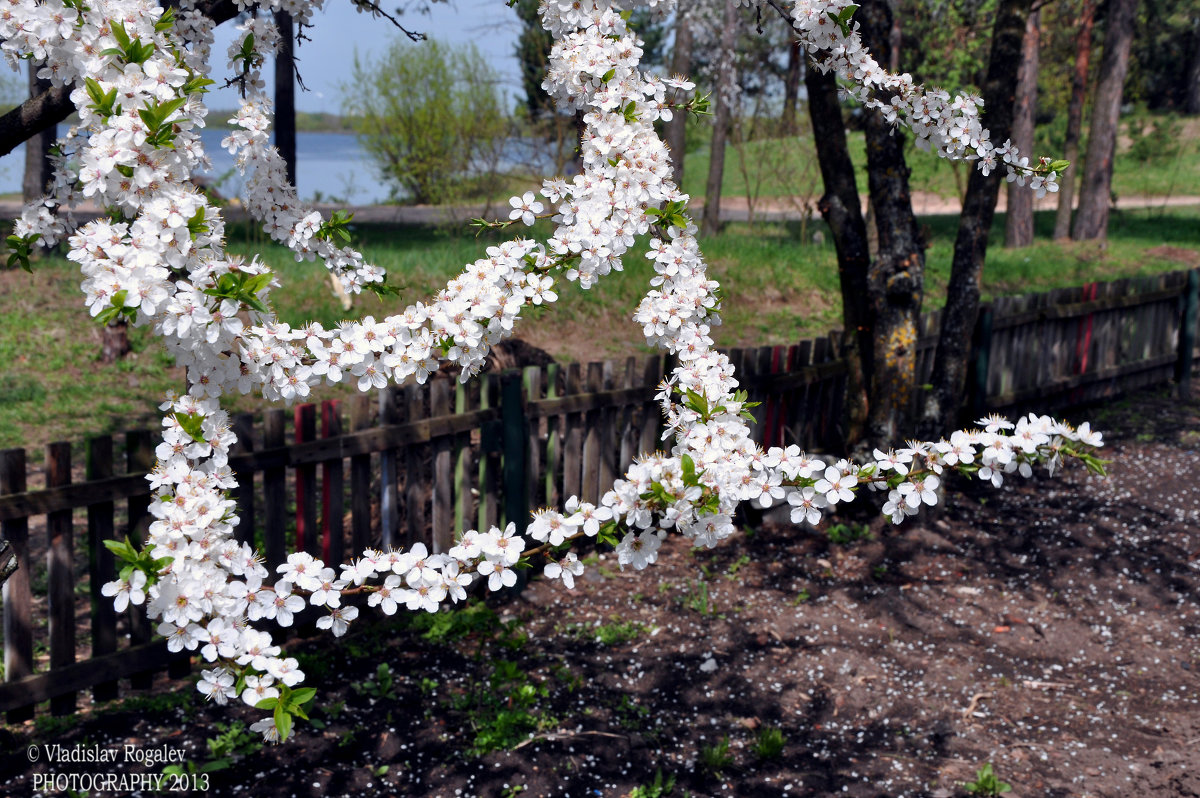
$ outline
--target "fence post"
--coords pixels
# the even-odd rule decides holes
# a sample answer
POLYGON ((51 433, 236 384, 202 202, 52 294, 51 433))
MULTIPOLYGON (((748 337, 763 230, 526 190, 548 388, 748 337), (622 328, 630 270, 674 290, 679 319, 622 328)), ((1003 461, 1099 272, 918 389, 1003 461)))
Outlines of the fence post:
MULTIPOLYGON (((273 466, 263 471, 264 513, 264 544, 267 569, 273 574, 277 573, 275 568, 287 559, 286 535, 286 466, 273 466)), ((285 446, 285 415, 281 408, 272 408, 264 415, 264 450, 275 450, 285 446)))
MULTIPOLYGON (((65 509, 47 513, 47 590, 51 671, 73 663, 75 659, 75 628, 72 509, 65 509)), ((46 488, 61 487, 71 485, 71 446, 69 442, 54 442, 46 446, 46 488)), ((70 692, 52 698, 50 706, 53 715, 73 714, 76 710, 76 693, 70 692)))
POLYGON ((1178 394, 1181 399, 1191 399, 1191 375, 1193 367, 1198 315, 1200 311, 1200 269, 1193 269, 1188 272, 1187 282, 1182 311, 1179 341, 1179 357, 1177 365, 1178 394))
MULTIPOLYGON (((116 616, 113 600, 101 594, 102 585, 115 577, 113 556, 103 542, 114 538, 114 502, 108 501, 88 506, 88 554, 91 601, 92 645, 93 657, 117 651, 116 616)), ((88 481, 104 479, 114 476, 112 437, 105 435, 88 439, 86 453, 86 477, 88 481)), ((118 683, 114 680, 94 685, 93 698, 98 702, 111 700, 118 697, 118 683)))
MULTIPOLYGON (((253 469, 234 472, 238 485, 234 490, 232 496, 237 503, 240 521, 235 530, 235 539, 242 543, 249 543, 252 547, 256 547, 255 532, 256 528, 255 477, 253 469)), ((253 429, 254 418, 252 413, 241 413, 234 416, 232 429, 237 438, 231 453, 236 454, 248 454, 254 451, 253 429)))
POLYGON ((975 330, 973 343, 974 351, 971 362, 973 363, 972 383, 970 393, 973 418, 980 418, 987 408, 987 387, 990 362, 994 316, 992 305, 981 306, 975 330))
MULTIPOLYGON (((152 433, 149 429, 138 429, 125 432, 126 454, 126 474, 134 474, 151 471, 156 461, 152 433)), ((127 501, 128 513, 127 535, 135 548, 140 548, 151 522, 149 511, 150 495, 131 496, 127 501)), ((150 623, 147 617, 145 605, 130 605, 127 609, 130 632, 130 644, 134 645, 149 642, 151 635, 150 623)), ((152 686, 154 673, 148 670, 131 675, 131 686, 135 689, 148 689, 152 686)))
POLYGON ((521 373, 513 369, 501 376, 501 404, 503 451, 503 480, 505 496, 505 510, 506 520, 516 524, 516 535, 523 535, 529 522, 526 456, 527 437, 521 373))
MULTIPOLYGON (((380 495, 381 545, 383 550, 389 550, 398 544, 397 536, 399 523, 399 499, 397 487, 397 460, 399 455, 397 449, 386 449, 380 453, 381 490, 380 495)), ((388 386, 378 390, 379 414, 379 426, 384 427, 399 423, 399 403, 401 395, 398 387, 388 386)), ((415 542, 412 538, 411 523, 408 530, 406 545, 410 546, 415 542)))
MULTIPOLYGON (((371 485, 371 457, 369 453, 353 455, 350 462, 351 488, 350 492, 352 516, 351 524, 352 556, 357 559, 369 545, 371 537, 370 489, 371 485)), ((352 432, 360 432, 369 428, 371 423, 370 400, 366 394, 360 393, 352 397, 350 409, 351 427, 352 432)))
MULTIPOLYGON (((344 483, 343 460, 337 459, 325 463, 322 468, 322 529, 324 541, 321 553, 324 560, 335 566, 344 560, 344 483)), ((322 412, 321 437, 325 439, 338 438, 342 435, 341 400, 326 400, 321 404, 322 412)))
MULTIPOLYGON (((296 511, 296 550, 315 556, 320 554, 320 543, 316 517, 316 477, 317 471, 315 463, 306 463, 295 467, 296 511)), ((297 444, 313 441, 316 437, 316 409, 314 404, 306 403, 294 406, 294 439, 297 444)))
MULTIPOLYGON (((15 681, 32 674, 33 653, 31 611, 30 563, 28 553, 28 519, 21 518, 0 522, 0 535, 11 544, 13 555, 17 557, 18 568, 3 585, 4 677, 6 681, 15 681)), ((0 495, 26 492, 26 453, 22 447, 0 451, 0 495)), ((8 723, 17 723, 33 717, 33 705, 25 708, 8 711, 6 719, 8 723)))

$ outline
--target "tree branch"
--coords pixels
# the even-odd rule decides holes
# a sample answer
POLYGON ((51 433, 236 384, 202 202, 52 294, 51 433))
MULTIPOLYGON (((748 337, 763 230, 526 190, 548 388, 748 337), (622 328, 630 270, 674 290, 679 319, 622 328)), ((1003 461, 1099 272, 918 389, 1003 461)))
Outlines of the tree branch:
POLYGON ((18 565, 16 555, 7 540, 0 538, 0 585, 3 585, 12 574, 16 572, 18 565))

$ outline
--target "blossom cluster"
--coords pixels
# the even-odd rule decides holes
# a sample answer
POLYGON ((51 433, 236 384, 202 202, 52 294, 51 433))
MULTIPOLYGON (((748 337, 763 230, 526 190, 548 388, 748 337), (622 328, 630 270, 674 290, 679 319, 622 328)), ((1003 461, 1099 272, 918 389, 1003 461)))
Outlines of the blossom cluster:
MULTIPOLYGON (((1008 430, 1000 419, 937 443, 914 443, 861 465, 818 461, 793 448, 761 450, 744 421, 750 407, 727 357, 713 349, 712 327, 720 323, 718 285, 709 277, 686 208, 688 197, 671 181, 668 154, 653 125, 671 113, 668 92, 694 89, 688 80, 660 78, 640 71, 641 43, 625 23, 625 2, 545 3, 540 13, 555 38, 544 87, 563 107, 583 111, 583 174, 542 184, 555 230, 545 243, 520 238, 490 248, 435 296, 384 318, 295 328, 278 322, 269 304, 274 277, 262 262, 227 255, 221 213, 189 180, 205 159, 197 131, 205 123, 212 22, 185 2, 177 13, 143 0, 97 0, 88 5, 20 0, 0 12, 0 38, 9 59, 28 53, 56 83, 70 83, 82 124, 63 139, 51 197, 26 209, 16 234, 48 244, 67 236, 91 315, 151 326, 187 371, 188 391, 165 402, 162 440, 150 481, 158 499, 144 550, 118 550, 127 566, 104 590, 120 606, 143 603, 173 650, 198 650, 208 664, 198 687, 217 703, 238 699, 274 713, 254 726, 270 739, 286 739, 304 676, 262 627, 265 621, 288 627, 303 608, 318 608, 321 627, 342 635, 360 611, 347 597, 362 594, 387 615, 403 608, 429 611, 462 600, 476 582, 494 591, 514 585, 520 560, 544 557, 544 574, 571 587, 584 566, 568 548, 580 536, 613 542, 621 564, 640 569, 654 562, 664 537, 673 529, 703 547, 734 534, 733 513, 741 501, 789 504, 795 520, 813 523, 864 485, 889 492, 885 511, 897 522, 935 500, 939 474, 952 467, 998 484, 1006 474, 1090 452, 1100 438, 1045 418, 1029 417, 1008 430), (352 380, 364 391, 392 382, 423 381, 445 360, 460 365, 464 381, 481 368, 491 346, 510 335, 525 306, 554 302, 556 275, 587 288, 616 269, 637 237, 649 234, 655 277, 633 315, 649 342, 675 355, 679 364, 657 393, 665 414, 667 451, 641 456, 595 505, 570 497, 563 510, 537 511, 524 537, 508 528, 464 532, 447 552, 368 550, 350 564, 330 564, 296 553, 272 575, 249 545, 236 542, 229 450, 236 440, 218 398, 234 391, 289 401, 304 397, 317 385, 352 380), (109 217, 79 226, 55 212, 88 196, 109 209, 109 217)), ((379 286, 387 276, 345 245, 345 218, 326 218, 300 203, 267 136, 269 106, 258 71, 279 40, 270 18, 250 15, 228 57, 245 97, 226 143, 247 176, 245 206, 271 236, 303 259, 321 258, 349 291, 379 286)), ((511 222, 531 225, 545 207, 530 193, 511 199, 511 222)), ((797 24, 808 46, 838 51, 844 40, 797 24)), ((258 6, 287 9, 303 21, 321 2, 273 1, 258 6)), ((963 157, 947 134, 929 132, 941 155, 963 157)), ((869 92, 882 79, 872 71, 853 78, 869 92)), ((939 132, 954 114, 919 123, 939 132)))

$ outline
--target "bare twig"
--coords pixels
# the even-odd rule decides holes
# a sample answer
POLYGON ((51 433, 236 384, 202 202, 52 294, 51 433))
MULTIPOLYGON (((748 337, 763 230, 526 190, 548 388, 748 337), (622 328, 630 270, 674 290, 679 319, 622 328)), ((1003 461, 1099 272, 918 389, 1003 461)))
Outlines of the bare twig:
POLYGON ((524 741, 513 747, 514 751, 535 742, 552 742, 573 739, 584 736, 598 736, 611 738, 628 740, 628 736, 598 731, 575 732, 556 732, 532 737, 524 741))
POLYGON ((15 554, 7 540, 0 538, 0 585, 3 585, 6 580, 18 569, 18 563, 15 554))
POLYGON ((964 720, 970 719, 978 707, 981 700, 994 697, 994 693, 990 692, 983 692, 973 695, 967 708, 963 711, 962 716, 964 720))

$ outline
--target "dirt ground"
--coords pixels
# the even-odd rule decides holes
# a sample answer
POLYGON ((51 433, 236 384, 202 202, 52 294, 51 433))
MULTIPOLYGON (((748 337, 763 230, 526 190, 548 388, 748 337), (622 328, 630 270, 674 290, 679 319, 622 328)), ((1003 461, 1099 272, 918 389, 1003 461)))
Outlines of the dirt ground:
POLYGON ((28 745, 169 746, 203 770, 216 756, 207 743, 226 730, 229 767, 207 773, 209 795, 624 796, 662 776, 675 795, 960 797, 985 762, 1021 797, 1200 797, 1200 402, 1179 402, 1161 390, 1075 414, 1107 432, 1110 477, 1096 479, 1075 467, 1057 476, 1011 481, 999 490, 955 481, 944 514, 894 527, 876 523, 857 541, 853 525, 816 530, 769 522, 717 549, 691 552, 676 539, 664 546, 658 564, 642 572, 619 572, 611 556, 599 555, 574 592, 536 580, 520 596, 446 623, 364 623, 338 646, 319 636, 293 645, 324 706, 291 744, 260 749, 228 722, 254 719, 250 710, 206 707, 186 684, 160 685, 158 695, 89 711, 76 723, 48 720, 0 729, 0 795, 33 795, 35 774, 148 770, 131 764, 28 763, 28 745), (764 742, 778 731, 778 755, 764 742))

